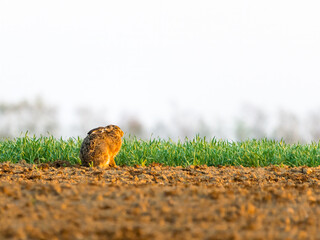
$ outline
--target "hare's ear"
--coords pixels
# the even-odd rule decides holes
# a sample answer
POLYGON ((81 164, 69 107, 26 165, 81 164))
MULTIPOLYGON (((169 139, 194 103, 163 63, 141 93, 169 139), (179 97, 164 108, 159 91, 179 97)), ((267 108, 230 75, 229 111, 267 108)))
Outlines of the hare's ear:
POLYGON ((109 125, 104 128, 104 129, 106 132, 110 132, 114 129, 113 125, 109 125))
POLYGON ((97 127, 99 128, 95 128, 89 131, 88 134, 89 135, 95 133, 101 132, 105 129, 102 127, 97 127))

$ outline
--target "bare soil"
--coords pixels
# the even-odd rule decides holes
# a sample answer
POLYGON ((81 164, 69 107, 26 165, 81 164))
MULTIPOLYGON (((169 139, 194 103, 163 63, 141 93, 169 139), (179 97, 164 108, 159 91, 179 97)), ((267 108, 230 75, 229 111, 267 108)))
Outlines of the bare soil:
POLYGON ((0 163, 0 239, 167 239, 320 239, 320 168, 299 167, 295 168, 281 167, 252 168, 238 167, 167 167, 156 165, 148 167, 120 167, 109 169, 88 168, 79 166, 67 166, 62 162, 38 165, 29 165, 22 162, 18 164, 0 163))

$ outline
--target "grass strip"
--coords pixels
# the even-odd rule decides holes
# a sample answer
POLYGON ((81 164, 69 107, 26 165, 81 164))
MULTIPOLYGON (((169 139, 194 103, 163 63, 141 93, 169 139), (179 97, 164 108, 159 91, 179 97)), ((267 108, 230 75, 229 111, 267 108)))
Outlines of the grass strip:
MULTIPOLYGON (((139 165, 146 166, 153 163, 159 163, 164 165, 173 166, 205 165, 212 166, 224 165, 225 166, 238 166, 255 167, 273 165, 304 166, 308 166, 312 167, 320 165, 320 142, 315 142, 308 144, 287 144, 283 141, 278 141, 265 139, 257 140, 256 139, 238 142, 233 142, 222 140, 202 138, 198 136, 193 139, 186 139, 182 141, 176 141, 159 139, 141 140, 134 137, 123 139, 122 149, 116 158, 117 165, 139 165)), ((42 163, 60 160, 68 161, 72 164, 80 164, 79 151, 82 140, 81 138, 57 139, 51 136, 47 137, 41 136, 42 137, 29 136, 27 135, 13 139, 0 140, 0 162, 8 162, 16 163, 23 159, 28 163, 42 163)))

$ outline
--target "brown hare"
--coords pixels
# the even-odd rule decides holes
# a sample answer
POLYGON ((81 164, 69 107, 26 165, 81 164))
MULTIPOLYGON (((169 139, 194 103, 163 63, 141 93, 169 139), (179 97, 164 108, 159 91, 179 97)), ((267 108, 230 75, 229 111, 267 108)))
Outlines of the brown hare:
POLYGON ((113 167, 116 166, 114 159, 121 147, 122 142, 121 139, 124 133, 118 126, 114 125, 109 125, 105 127, 99 127, 91 130, 83 141, 80 150, 80 158, 83 166, 89 166, 100 167, 104 168, 109 166, 113 167))

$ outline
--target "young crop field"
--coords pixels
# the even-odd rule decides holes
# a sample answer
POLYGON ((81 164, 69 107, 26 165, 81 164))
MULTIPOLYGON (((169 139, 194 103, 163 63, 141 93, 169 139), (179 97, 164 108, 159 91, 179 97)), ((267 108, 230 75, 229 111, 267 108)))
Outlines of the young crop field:
POLYGON ((118 166, 114 168, 85 167, 80 164, 79 151, 82 142, 81 138, 59 139, 52 137, 37 137, 25 135, 14 139, 0 140, 0 239, 150 239, 154 240, 169 239, 320 239, 320 143, 300 144, 288 144, 284 142, 264 139, 239 142, 231 142, 197 137, 176 142, 162 139, 142 140, 135 138, 124 138, 122 147, 115 159, 118 166))
MULTIPOLYGON (((197 137, 193 139, 187 139, 175 142, 171 140, 156 139, 148 140, 141 140, 134 138, 123 139, 122 149, 116 158, 116 164, 121 165, 133 166, 136 165, 147 166, 153 163, 157 163, 169 166, 188 166, 193 165, 222 166, 235 166, 258 167, 273 165, 302 166, 309 166, 311 167, 320 165, 320 142, 316 142, 308 144, 286 144, 285 142, 265 139, 257 140, 250 140, 239 142, 232 142, 214 139, 209 139, 197 137)), ((9 139, 0 141, 0 161, 4 162, 8 161, 14 163, 24 160, 28 163, 42 163, 60 160, 68 161, 72 164, 80 164, 79 151, 81 145, 82 139, 78 138, 70 138, 66 140, 49 137, 38 137, 25 135, 25 136, 13 139, 9 139)))

